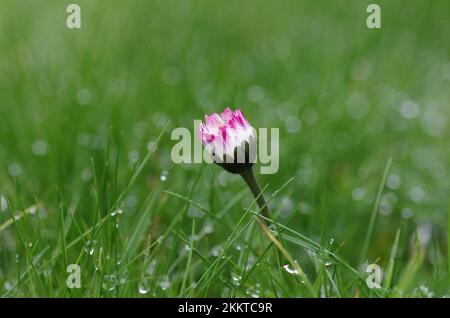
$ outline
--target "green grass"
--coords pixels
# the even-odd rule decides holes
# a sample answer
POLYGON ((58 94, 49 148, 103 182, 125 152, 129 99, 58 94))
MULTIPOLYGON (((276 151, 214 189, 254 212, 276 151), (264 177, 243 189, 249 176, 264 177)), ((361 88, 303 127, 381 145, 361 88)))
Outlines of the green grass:
POLYGON ((370 30, 365 27, 367 1, 144 1, 74 1, 82 7, 82 29, 67 30, 65 8, 70 2, 51 0, 41 1, 5 0, 0 2, 0 200, 0 297, 418 297, 442 297, 450 295, 449 147, 450 55, 449 1, 377 1, 382 11, 382 29, 370 30), (257 219, 258 205, 241 178, 227 173, 216 165, 175 165, 170 158, 172 129, 179 127, 193 128, 193 121, 227 106, 240 107, 254 127, 280 128, 280 170, 274 175, 257 175, 271 211, 271 218, 257 219), (383 268, 382 289, 368 289, 366 266, 375 262, 383 268), (68 264, 81 266, 81 289, 66 288, 68 264))

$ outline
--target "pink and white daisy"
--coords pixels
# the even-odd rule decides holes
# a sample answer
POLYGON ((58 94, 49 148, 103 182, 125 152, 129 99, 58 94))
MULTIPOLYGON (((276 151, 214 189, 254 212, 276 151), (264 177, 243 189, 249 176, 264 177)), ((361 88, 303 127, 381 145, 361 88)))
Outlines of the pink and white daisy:
POLYGON ((231 166, 225 164, 240 164, 242 165, 234 168, 243 167, 242 164, 251 167, 256 157, 256 131, 249 123, 239 109, 233 112, 230 108, 226 108, 221 114, 214 113, 211 115, 205 115, 205 123, 201 123, 199 130, 199 138, 204 145, 207 151, 212 157, 216 163, 221 164, 226 169, 230 171, 231 166))

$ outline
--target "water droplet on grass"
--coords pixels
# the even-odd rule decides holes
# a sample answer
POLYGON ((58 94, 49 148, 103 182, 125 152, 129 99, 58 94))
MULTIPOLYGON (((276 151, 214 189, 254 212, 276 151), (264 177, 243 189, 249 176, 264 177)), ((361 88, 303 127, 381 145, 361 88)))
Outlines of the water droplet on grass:
POLYGON ((86 242, 85 251, 86 253, 90 255, 92 255, 94 254, 97 243, 97 241, 95 240, 89 240, 86 242))
POLYGON ((152 260, 148 265, 145 272, 149 275, 153 275, 154 273, 156 262, 155 260, 152 260))
POLYGON ((32 145, 32 151, 34 155, 39 156, 44 156, 47 152, 47 145, 45 141, 43 140, 36 140, 32 145))
POLYGON ((119 215, 123 213, 123 210, 120 208, 116 210, 115 209, 112 213, 111 211, 111 216, 114 216, 119 215))
MULTIPOLYGON (((251 268, 255 265, 255 257, 253 255, 249 255, 246 266, 246 270, 249 270, 251 268)), ((259 266, 259 263, 257 263, 256 266, 259 266)))
POLYGON ((365 194, 365 190, 363 188, 359 188, 359 187, 352 190, 352 199, 355 201, 362 201, 360 200, 364 199, 365 194))
POLYGON ((6 281, 4 284, 4 288, 7 292, 8 291, 12 290, 13 286, 10 282, 6 281))
POLYGON ((152 152, 156 150, 157 149, 157 145, 156 142, 152 141, 151 141, 147 143, 147 150, 150 152, 152 152))
POLYGON ((112 275, 105 275, 103 279, 102 287, 103 289, 108 291, 112 291, 117 287, 118 283, 116 276, 112 275))
POLYGON ((407 219, 411 218, 413 214, 413 211, 409 208, 404 208, 401 212, 401 214, 402 218, 407 219))
POLYGON ((234 272, 231 272, 231 276, 232 278, 233 284, 237 286, 239 285, 242 278, 240 275, 234 272))
POLYGON ((294 134, 301 130, 302 125, 301 121, 296 117, 292 116, 289 116, 285 121, 285 127, 288 132, 294 134))
POLYGON ((277 228, 275 224, 270 224, 268 227, 268 228, 273 236, 277 237, 278 235, 278 233, 277 228))
POLYGON ((219 256, 221 252, 221 246, 219 245, 215 246, 211 249, 211 255, 215 257, 219 256))
POLYGON ((403 117, 407 119, 412 119, 418 116, 420 111, 419 106, 414 102, 410 100, 407 100, 400 105, 400 112, 403 117))
POLYGON ((167 172, 169 171, 164 170, 161 175, 160 178, 160 179, 162 182, 166 181, 169 173, 167 172))
POLYGON ((246 291, 246 294, 253 298, 259 298, 260 294, 260 290, 258 285, 254 286, 250 286, 246 291))
POLYGON ((168 276, 164 276, 158 281, 158 285, 161 289, 165 290, 171 287, 171 283, 169 278, 168 276))
POLYGON ((425 198, 426 194, 424 190, 420 187, 418 186, 414 186, 416 187, 412 187, 409 191, 409 197, 415 202, 419 202, 423 200, 425 198))
POLYGON ((27 213, 31 214, 35 214, 37 211, 37 207, 38 206, 34 205, 32 206, 27 209, 27 213))
POLYGON ((7 201, 5 196, 1 195, 0 198, 0 212, 5 211, 8 207, 7 201))
POLYGON ((131 150, 128 154, 129 164, 132 165, 136 163, 139 159, 140 158, 140 154, 139 151, 135 150, 131 150))
MULTIPOLYGON (((295 275, 299 275, 299 273, 297 269, 293 268, 292 268, 290 264, 285 264, 287 265, 283 265, 283 269, 290 274, 295 275)), ((297 263, 297 261, 293 261, 296 263, 297 263)))
POLYGON ((203 228, 202 232, 206 234, 209 234, 213 232, 214 231, 214 227, 212 223, 208 222, 208 224, 207 222, 203 228))
POLYGON ((9 174, 14 177, 17 176, 18 176, 22 173, 22 169, 19 163, 14 162, 9 165, 8 170, 9 174))
POLYGON ((147 294, 149 290, 149 283, 147 279, 144 279, 139 283, 138 288, 138 292, 143 295, 147 294))
POLYGON ((399 176, 395 174, 390 174, 387 179, 386 183, 387 187, 393 190, 399 188, 401 184, 401 180, 399 176))

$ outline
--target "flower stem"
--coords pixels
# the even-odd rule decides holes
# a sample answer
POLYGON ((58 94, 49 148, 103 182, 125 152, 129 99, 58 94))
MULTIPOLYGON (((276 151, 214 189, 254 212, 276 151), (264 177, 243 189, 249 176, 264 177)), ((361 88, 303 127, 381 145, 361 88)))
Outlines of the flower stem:
POLYGON ((251 190, 253 194, 256 199, 261 211, 261 214, 265 217, 269 218, 269 210, 263 195, 257 181, 252 168, 249 168, 240 173, 240 174, 247 184, 251 190))

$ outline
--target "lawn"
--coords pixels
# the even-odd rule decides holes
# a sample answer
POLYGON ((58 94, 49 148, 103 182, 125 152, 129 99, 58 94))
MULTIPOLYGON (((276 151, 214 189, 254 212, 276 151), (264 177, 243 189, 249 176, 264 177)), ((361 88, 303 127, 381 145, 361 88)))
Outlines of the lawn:
POLYGON ((0 13, 0 297, 444 297, 450 295, 449 143, 450 89, 450 2, 442 0, 424 1, 375 1, 381 6, 381 29, 368 29, 366 6, 374 1, 274 0, 113 1, 1 0, 0 13), (260 174, 259 163, 254 168, 270 209, 270 218, 258 217, 259 208, 242 179, 213 164, 175 164, 171 158, 172 131, 179 126, 189 129, 195 142, 194 120, 202 120, 205 114, 220 112, 226 107, 240 108, 254 128, 279 128, 279 170, 274 174, 260 174), (66 7, 71 2, 81 6, 81 29, 68 29, 66 7), (68 288, 69 264, 79 265, 80 288, 68 288), (380 286, 370 288, 371 264, 382 269, 380 286))

